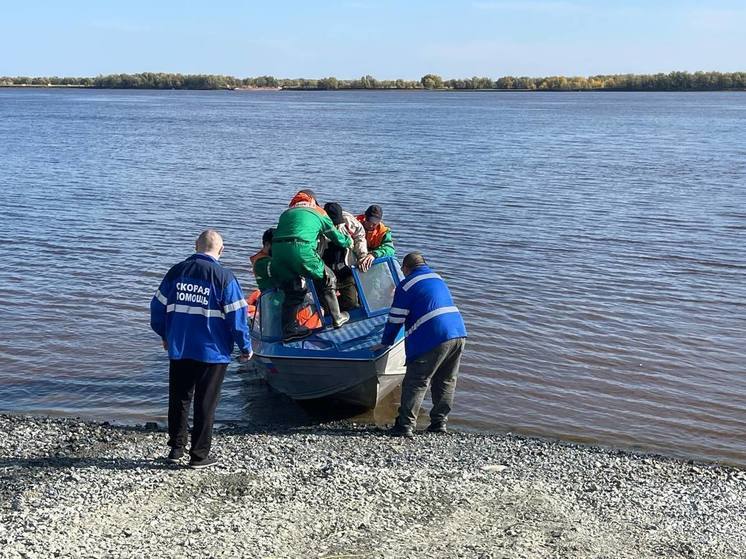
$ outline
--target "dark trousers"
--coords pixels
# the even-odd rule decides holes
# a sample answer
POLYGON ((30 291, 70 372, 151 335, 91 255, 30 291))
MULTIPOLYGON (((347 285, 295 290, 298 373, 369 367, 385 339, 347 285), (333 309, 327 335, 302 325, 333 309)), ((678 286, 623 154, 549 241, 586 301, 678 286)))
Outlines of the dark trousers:
POLYGON ((407 363, 406 371, 402 386, 401 402, 396 423, 403 427, 415 427, 418 414, 429 383, 431 390, 433 407, 430 413, 431 425, 445 425, 453 404, 456 384, 461 357, 465 343, 465 338, 457 338, 442 343, 426 353, 407 363))
POLYGON ((306 298, 307 290, 301 277, 297 277, 279 285, 284 294, 281 315, 283 334, 293 331, 299 328, 297 317, 298 312, 304 304, 306 298))
POLYGON ((343 311, 348 311, 360 306, 357 288, 352 273, 342 279, 338 278, 337 287, 340 296, 338 297, 340 309, 343 311))
POLYGON ((168 422, 169 440, 168 445, 174 448, 186 447, 189 409, 194 396, 194 412, 190 456, 196 460, 202 460, 208 456, 211 446, 214 417, 227 367, 226 363, 206 363, 188 359, 170 360, 169 377, 169 401, 168 422))
POLYGON ((328 300, 330 297, 336 300, 337 279, 333 271, 328 265, 324 264, 324 270, 322 279, 314 280, 314 287, 327 315, 330 314, 328 300))
MULTIPOLYGON (((297 317, 298 312, 303 308, 308 291, 304 284, 304 279, 300 277, 295 277, 280 284, 280 288, 284 294, 281 317, 283 332, 285 334, 295 331, 299 328, 297 317)), ((323 270, 323 275, 321 279, 314 279, 314 286, 326 313, 329 314, 330 310, 328 304, 329 298, 336 300, 336 289, 337 287, 336 278, 332 270, 324 263, 323 270)))

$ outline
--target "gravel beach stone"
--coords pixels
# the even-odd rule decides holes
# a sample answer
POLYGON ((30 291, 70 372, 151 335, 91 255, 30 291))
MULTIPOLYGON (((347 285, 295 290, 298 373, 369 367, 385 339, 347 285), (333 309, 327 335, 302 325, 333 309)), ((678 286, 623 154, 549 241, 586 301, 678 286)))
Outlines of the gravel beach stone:
POLYGON ((490 434, 419 434, 412 440, 392 439, 374 427, 344 424, 269 430, 233 426, 216 432, 213 452, 222 465, 203 472, 165 463, 167 435, 161 429, 120 427, 72 419, 0 415, 0 557, 258 557, 383 558, 406 557, 545 558, 746 557, 746 472, 734 468, 529 438, 490 434))

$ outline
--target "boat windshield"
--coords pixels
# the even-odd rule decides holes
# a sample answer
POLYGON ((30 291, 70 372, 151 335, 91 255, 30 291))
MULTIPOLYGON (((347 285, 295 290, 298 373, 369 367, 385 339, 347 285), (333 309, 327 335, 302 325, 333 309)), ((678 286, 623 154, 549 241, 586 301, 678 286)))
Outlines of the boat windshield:
POLYGON ((284 294, 281 290, 276 290, 263 294, 260 300, 261 303, 257 310, 259 315, 254 320, 259 322, 261 326, 261 337, 265 339, 273 339, 282 337, 281 311, 284 294))
POLYGON ((368 316, 375 316, 387 312, 392 303, 395 289, 401 276, 397 261, 391 258, 383 258, 375 261, 371 269, 364 273, 354 268, 354 274, 361 300, 366 309, 368 316))

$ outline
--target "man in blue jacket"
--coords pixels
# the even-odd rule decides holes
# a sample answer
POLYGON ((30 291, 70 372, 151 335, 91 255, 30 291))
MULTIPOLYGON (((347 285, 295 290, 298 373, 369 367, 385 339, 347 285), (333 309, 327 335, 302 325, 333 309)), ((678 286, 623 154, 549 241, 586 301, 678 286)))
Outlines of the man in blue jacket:
POLYGON ((448 415, 452 408, 458 371, 467 333, 460 312, 454 304, 449 290, 442 278, 428 267, 423 256, 416 251, 403 258, 402 269, 405 277, 396 289, 388 320, 385 326, 381 344, 385 346, 392 346, 401 327, 405 328, 406 371, 402 386, 401 404, 396 422, 390 433, 395 436, 413 437, 416 419, 429 383, 430 383, 433 407, 430 413, 430 424, 426 431, 434 433, 445 433, 448 415))
POLYGON ((247 323, 247 304, 241 289, 233 273, 218 262, 223 250, 223 239, 215 230, 205 230, 196 240, 196 253, 170 269, 162 281, 151 302, 151 327, 161 338, 170 358, 169 377, 168 444, 171 448, 167 460, 175 464, 183 457, 187 439, 187 425, 190 405, 194 394, 194 416, 191 436, 190 467, 198 469, 215 465, 218 461, 209 456, 215 412, 227 366, 235 343, 241 352, 240 361, 247 361, 253 355, 247 323))

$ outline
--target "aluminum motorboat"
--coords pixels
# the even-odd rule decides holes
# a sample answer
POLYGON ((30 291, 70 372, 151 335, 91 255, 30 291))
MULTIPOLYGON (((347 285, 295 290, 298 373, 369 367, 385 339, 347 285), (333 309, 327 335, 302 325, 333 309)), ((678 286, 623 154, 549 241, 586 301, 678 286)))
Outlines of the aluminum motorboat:
POLYGON ((375 260, 366 273, 353 266, 352 271, 359 297, 360 306, 350 311, 350 321, 335 330, 331 323, 331 317, 324 316, 318 295, 311 281, 307 281, 306 310, 317 317, 319 327, 303 339, 286 342, 282 340, 281 312, 284 295, 280 289, 268 290, 261 294, 251 326, 251 333, 256 362, 271 387, 295 400, 330 399, 344 404, 370 409, 401 383, 405 370, 404 333, 402 328, 392 346, 375 350, 371 348, 380 342, 396 287, 403 278, 398 262, 392 257, 383 257, 375 260))

